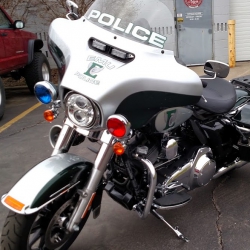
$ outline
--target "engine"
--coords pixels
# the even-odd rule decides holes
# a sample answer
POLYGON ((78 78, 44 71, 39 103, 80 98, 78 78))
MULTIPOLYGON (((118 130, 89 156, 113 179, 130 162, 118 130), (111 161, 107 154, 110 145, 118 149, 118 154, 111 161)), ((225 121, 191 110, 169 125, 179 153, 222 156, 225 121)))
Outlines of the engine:
POLYGON ((147 194, 149 181, 147 172, 143 165, 137 160, 133 158, 133 154, 139 154, 149 160, 154 164, 157 174, 157 187, 156 198, 162 197, 174 189, 179 186, 185 187, 190 190, 208 184, 213 177, 216 171, 216 165, 213 156, 212 150, 208 147, 197 146, 197 142, 188 139, 182 136, 177 137, 166 135, 146 136, 141 134, 130 141, 124 156, 114 156, 109 165, 109 168, 106 174, 107 183, 105 189, 111 198, 126 208, 130 210, 140 201, 145 199, 147 194))
POLYGON ((167 142, 165 149, 166 161, 164 162, 160 161, 160 162, 156 164, 156 167, 159 178, 163 184, 163 189, 165 194, 169 190, 169 186, 173 185, 178 185, 182 184, 191 190, 192 189, 203 186, 209 183, 212 179, 216 171, 216 164, 213 158, 213 154, 210 148, 208 147, 195 146, 195 145, 187 147, 183 146, 183 141, 179 145, 176 139, 172 139, 167 142))

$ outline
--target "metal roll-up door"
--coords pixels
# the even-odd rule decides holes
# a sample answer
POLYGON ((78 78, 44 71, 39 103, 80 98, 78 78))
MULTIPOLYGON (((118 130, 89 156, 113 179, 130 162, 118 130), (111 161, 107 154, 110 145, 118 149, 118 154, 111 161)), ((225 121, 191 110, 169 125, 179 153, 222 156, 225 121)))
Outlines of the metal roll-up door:
POLYGON ((235 20, 236 22, 236 60, 239 61, 250 60, 250 1, 248 0, 230 0, 230 19, 235 20))

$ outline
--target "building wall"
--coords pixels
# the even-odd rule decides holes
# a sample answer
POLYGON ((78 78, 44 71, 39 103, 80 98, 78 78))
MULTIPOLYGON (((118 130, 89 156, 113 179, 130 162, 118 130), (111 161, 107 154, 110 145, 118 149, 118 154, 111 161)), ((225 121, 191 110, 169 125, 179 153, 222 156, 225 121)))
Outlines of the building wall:
POLYGON ((228 30, 227 23, 229 19, 229 0, 214 0, 213 3, 213 55, 213 59, 227 63, 228 63, 228 30))
POLYGON ((236 59, 237 61, 241 61, 250 60, 250 0, 230 0, 230 19, 232 19, 236 21, 235 28, 236 26, 236 59))

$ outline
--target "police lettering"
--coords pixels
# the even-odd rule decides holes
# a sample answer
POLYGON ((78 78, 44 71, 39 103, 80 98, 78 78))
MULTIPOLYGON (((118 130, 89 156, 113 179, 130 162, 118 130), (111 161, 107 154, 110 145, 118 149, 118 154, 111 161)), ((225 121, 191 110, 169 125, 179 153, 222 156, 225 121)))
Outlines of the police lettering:
POLYGON ((149 30, 140 26, 136 26, 132 23, 129 23, 127 27, 125 29, 119 26, 122 20, 111 15, 106 13, 101 13, 100 11, 96 10, 92 10, 88 17, 88 19, 93 19, 97 20, 100 24, 111 27, 112 25, 112 28, 118 30, 127 34, 131 33, 133 37, 142 41, 147 41, 151 44, 156 46, 160 48, 164 48, 164 44, 167 39, 166 37, 154 32, 152 32, 149 30))

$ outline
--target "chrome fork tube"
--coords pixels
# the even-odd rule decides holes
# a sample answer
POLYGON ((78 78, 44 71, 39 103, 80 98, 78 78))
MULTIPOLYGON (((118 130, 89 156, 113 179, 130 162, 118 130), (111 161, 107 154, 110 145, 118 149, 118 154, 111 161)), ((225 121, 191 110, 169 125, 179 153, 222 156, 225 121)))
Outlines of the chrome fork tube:
POLYGON ((64 153, 68 152, 69 148, 70 148, 75 131, 75 129, 65 122, 62 128, 58 138, 51 156, 58 155, 56 154, 64 153))
POLYGON ((107 133, 107 131, 104 131, 101 138, 102 145, 95 160, 94 165, 91 171, 90 177, 83 190, 80 190, 80 198, 72 215, 68 224, 67 223, 67 228, 70 232, 78 230, 78 226, 81 220, 86 214, 90 208, 96 191, 99 184, 106 169, 108 163, 113 153, 112 145, 113 137, 112 135, 107 133))

